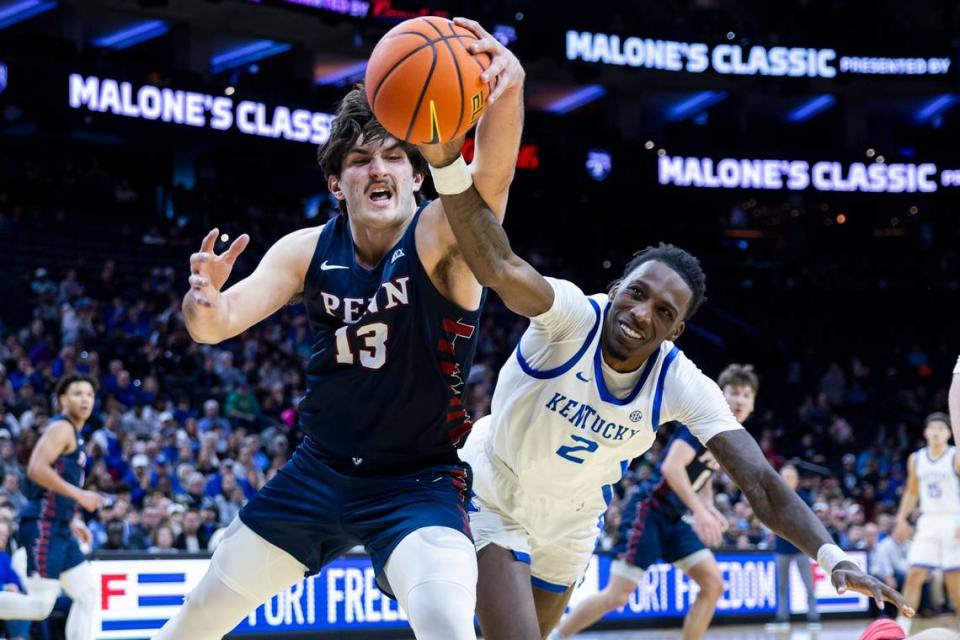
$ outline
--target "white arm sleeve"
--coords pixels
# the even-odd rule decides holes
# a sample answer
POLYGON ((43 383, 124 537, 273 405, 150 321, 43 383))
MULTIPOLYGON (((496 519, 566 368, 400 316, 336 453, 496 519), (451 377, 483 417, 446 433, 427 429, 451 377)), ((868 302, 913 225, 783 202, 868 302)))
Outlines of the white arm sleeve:
POLYGON ((721 432, 744 428, 735 419, 720 389, 715 382, 704 374, 681 352, 671 367, 664 386, 660 424, 672 420, 676 420, 686 425, 704 446, 714 436, 721 432))
POLYGON ((960 374, 960 357, 958 357, 958 360, 953 371, 954 374, 960 374))
POLYGON ((569 281, 546 277, 554 291, 554 302, 549 310, 530 319, 530 325, 521 338, 518 349, 531 366, 540 369, 548 368, 565 362, 578 350, 597 321, 597 314, 589 298, 575 285, 569 281))

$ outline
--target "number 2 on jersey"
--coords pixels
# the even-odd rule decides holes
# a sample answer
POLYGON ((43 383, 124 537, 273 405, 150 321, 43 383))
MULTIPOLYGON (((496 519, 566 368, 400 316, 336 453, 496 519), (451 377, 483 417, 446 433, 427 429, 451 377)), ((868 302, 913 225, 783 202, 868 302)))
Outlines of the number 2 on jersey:
POLYGON ((582 445, 566 445, 559 448, 556 452, 561 457, 578 464, 583 464, 584 459, 571 454, 575 452, 580 452, 591 453, 597 450, 599 442, 575 435, 571 435, 572 439, 576 442, 583 443, 582 445))
MULTIPOLYGON (((361 326, 354 331, 356 338, 363 340, 363 346, 358 347, 359 355, 359 362, 363 367, 371 369, 379 369, 386 363, 386 344, 389 334, 389 327, 385 323, 379 322, 361 326)), ((351 365, 356 363, 356 358, 350 344, 348 330, 352 329, 352 325, 345 325, 336 330, 336 362, 351 365)))

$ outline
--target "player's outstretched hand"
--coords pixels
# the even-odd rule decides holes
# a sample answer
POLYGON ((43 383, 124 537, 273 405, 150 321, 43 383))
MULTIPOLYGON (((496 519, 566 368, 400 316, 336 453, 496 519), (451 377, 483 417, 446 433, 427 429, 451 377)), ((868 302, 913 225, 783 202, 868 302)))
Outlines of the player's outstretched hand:
POLYGON ((905 617, 912 617, 915 613, 914 609, 908 605, 902 594, 875 577, 862 571, 852 562, 844 561, 837 564, 832 573, 831 580, 838 593, 843 594, 849 589, 866 595, 873 598, 882 611, 885 601, 894 604, 905 617))
POLYGON ((204 238, 199 252, 192 254, 190 258, 191 274, 189 278, 189 282, 193 299, 200 307, 214 307, 221 289, 228 278, 237 258, 247 246, 250 238, 247 234, 243 234, 236 238, 227 250, 219 255, 214 252, 215 243, 220 231, 214 227, 204 238))
POLYGON ((525 71, 516 56, 477 22, 473 20, 457 16, 454 21, 457 25, 469 30, 478 38, 477 42, 471 44, 468 48, 471 53, 486 53, 491 56, 491 62, 480 78, 490 85, 490 94, 487 102, 492 104, 509 88, 522 86, 525 76, 525 71))

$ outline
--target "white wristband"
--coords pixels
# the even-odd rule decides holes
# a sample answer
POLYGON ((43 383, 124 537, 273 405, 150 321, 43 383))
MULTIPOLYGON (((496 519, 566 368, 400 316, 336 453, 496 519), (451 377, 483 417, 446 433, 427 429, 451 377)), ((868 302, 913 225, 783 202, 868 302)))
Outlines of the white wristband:
POLYGON ((430 170, 436 190, 440 195, 454 195, 462 193, 468 189, 473 184, 472 175, 462 155, 460 154, 454 162, 446 166, 438 168, 430 165, 430 170))
POLYGON ((834 544, 824 544, 819 549, 817 553, 817 561, 821 568, 827 573, 831 573, 836 565, 842 561, 853 561, 841 548, 834 544))

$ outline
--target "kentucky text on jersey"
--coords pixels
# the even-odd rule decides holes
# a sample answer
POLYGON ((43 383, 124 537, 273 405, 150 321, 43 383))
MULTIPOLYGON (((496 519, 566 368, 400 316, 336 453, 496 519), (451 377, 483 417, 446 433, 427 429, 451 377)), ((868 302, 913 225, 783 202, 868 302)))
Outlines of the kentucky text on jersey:
POLYGON ((606 439, 619 441, 632 439, 641 430, 626 427, 611 421, 605 420, 591 405, 571 399, 560 393, 554 393, 554 396, 544 405, 550 410, 560 414, 575 426, 581 429, 590 431, 606 439))
POLYGON ((339 319, 348 324, 352 324, 358 321, 367 313, 376 313, 382 308, 386 310, 391 309, 399 305, 404 306, 409 304, 408 284, 410 277, 406 276, 383 282, 375 295, 369 299, 359 298, 341 298, 334 294, 321 290, 320 293, 326 313, 339 319))

